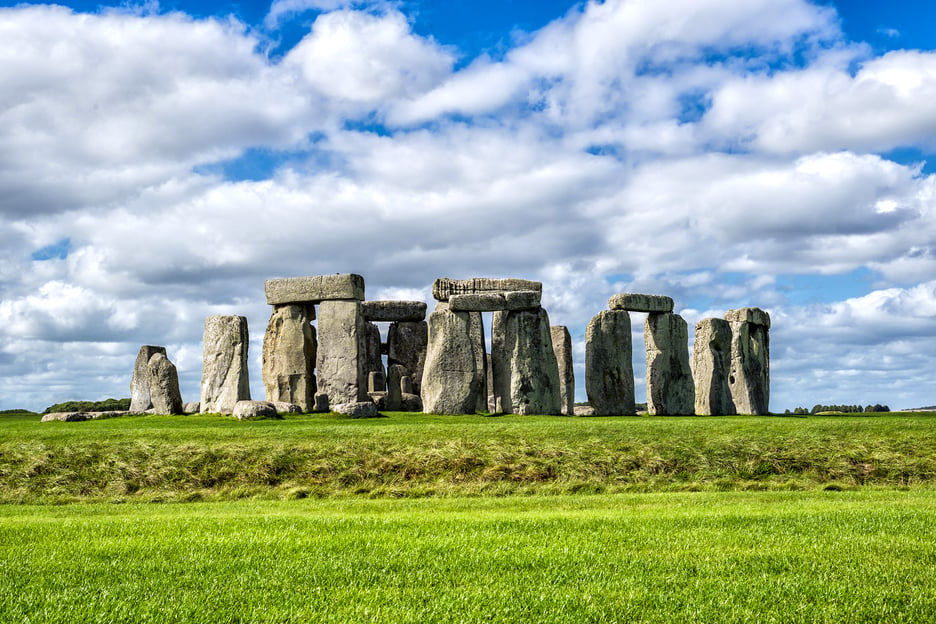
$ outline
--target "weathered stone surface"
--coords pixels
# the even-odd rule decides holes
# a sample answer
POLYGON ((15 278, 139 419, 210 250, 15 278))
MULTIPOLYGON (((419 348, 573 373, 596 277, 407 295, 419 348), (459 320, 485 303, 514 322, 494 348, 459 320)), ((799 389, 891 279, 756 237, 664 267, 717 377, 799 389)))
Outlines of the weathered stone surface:
POLYGON ((40 422, 50 422, 54 421, 67 422, 80 422, 88 420, 89 418, 88 414, 84 412, 57 412, 53 413, 50 413, 43 415, 40 422))
POLYGON ((412 378, 408 375, 402 375, 400 381, 401 392, 405 394, 413 394, 413 387, 412 378))
POLYGON ((149 392, 149 380, 147 367, 150 359, 154 354, 159 353, 166 355, 166 348, 161 346, 144 345, 140 347, 135 363, 130 389, 131 393, 131 404, 129 409, 132 412, 142 413, 153 406, 149 392))
POLYGON ((318 413, 326 413, 330 411, 329 406, 329 402, 327 393, 322 392, 318 392, 315 394, 314 401, 313 412, 318 413))
POLYGON ((180 393, 177 370, 174 364, 162 353, 156 353, 151 357, 147 366, 150 384, 150 394, 154 410, 159 414, 183 414, 183 404, 180 393))
POLYGON ((504 413, 557 415, 561 413, 561 399, 558 367, 552 343, 548 315, 544 309, 501 312, 495 315, 492 331, 492 349, 491 354, 495 392, 495 402, 504 413))
POLYGON ((364 301, 362 305, 363 314, 366 321, 383 322, 418 322, 425 321, 427 313, 427 303, 420 301, 364 301))
MULTIPOLYGON (((495 396, 493 376, 493 366, 491 354, 487 352, 486 357, 486 375, 487 399, 488 405, 486 410, 490 413, 497 413, 498 411, 495 396)), ((494 329, 492 324, 492 350, 494 338, 493 333, 494 329)))
POLYGON ((361 305, 359 301, 324 301, 319 305, 318 321, 317 380, 319 390, 328 393, 330 406, 367 400, 367 378, 365 374, 365 322, 361 313, 361 305))
POLYGON ((277 418, 277 412, 273 403, 265 401, 242 400, 235 403, 232 412, 234 417, 239 420, 249 420, 265 418, 277 418))
POLYGON ((423 371, 425 365, 428 340, 428 326, 426 320, 417 322, 397 322, 390 325, 388 332, 388 365, 398 364, 404 366, 413 383, 413 394, 421 394, 423 371))
POLYGON ((278 414, 288 413, 295 414, 299 414, 305 411, 300 405, 293 403, 281 401, 272 402, 275 409, 278 414))
POLYGON ((200 413, 200 402, 187 402, 183 404, 183 414, 195 414, 200 413))
POLYGON ((694 385, 689 362, 688 343, 688 330, 686 321, 680 315, 669 313, 652 313, 646 318, 644 335, 647 358, 647 399, 648 413, 652 415, 692 415, 694 411, 694 385))
POLYGON ((365 321, 363 337, 364 376, 367 381, 369 391, 382 391, 386 390, 386 374, 380 349, 381 342, 380 329, 375 323, 365 321), (369 385, 371 373, 378 373, 379 378, 374 380, 377 381, 383 380, 383 386, 371 389, 369 385))
POLYGON ((401 411, 408 412, 423 412, 423 404, 420 396, 413 394, 404 392, 402 395, 401 411))
POLYGON ((768 313, 760 308, 750 307, 730 310, 725 313, 724 318, 727 322, 734 323, 746 322, 770 328, 770 318, 768 313))
POLYGON ((315 309, 309 304, 286 304, 274 306, 264 337, 262 359, 262 377, 267 401, 299 404, 303 411, 309 411, 317 387, 314 372, 317 348, 316 330, 311 324, 315 309))
POLYGON ((551 326, 550 330, 553 349, 558 366, 559 380, 561 413, 565 415, 572 415, 574 411, 574 393, 575 385, 572 354, 572 345, 571 336, 566 326, 551 326))
POLYGON ((634 395, 634 378, 633 374, 631 326, 629 312, 621 310, 601 311, 589 323, 586 330, 586 360, 585 364, 586 390, 589 403, 597 415, 633 415, 636 411, 634 395))
POLYGON ((736 412, 740 414, 769 414, 769 330, 767 325, 743 321, 730 322, 732 331, 731 362, 729 377, 729 384, 736 412))
POLYGON ((402 404, 402 385, 401 381, 406 371, 404 366, 397 364, 389 366, 387 384, 387 411, 400 411, 402 404))
POLYGON ((463 280, 455 280, 447 278, 439 278, 434 281, 432 289, 434 299, 438 301, 448 301, 451 295, 468 294, 476 294, 494 292, 504 293, 514 291, 542 291, 542 283, 538 282, 515 278, 500 279, 492 278, 474 278, 463 280))
POLYGON ((377 407, 373 401, 350 402, 334 405, 333 412, 350 416, 353 418, 371 418, 379 415, 377 407))
POLYGON ((469 312, 470 322, 470 332, 473 355, 474 355, 476 368, 479 372, 481 385, 477 399, 475 411, 482 412, 487 410, 487 353, 485 332, 483 322, 483 315, 479 312, 469 312))
POLYGON ((248 350, 249 340, 247 318, 242 316, 227 316, 220 315, 206 317, 203 344, 203 366, 200 396, 201 413, 232 413, 234 406, 238 401, 250 399, 248 368, 248 350))
POLYGON ((424 412, 438 414, 468 414, 476 412, 480 397, 485 397, 484 367, 480 367, 475 353, 474 322, 472 316, 479 313, 444 311, 430 313, 428 321, 428 344, 421 386, 421 394, 424 412))
POLYGON ((593 416, 597 415, 595 410, 592 406, 588 405, 578 405, 574 407, 574 416, 593 416))
POLYGON ((714 317, 697 322, 695 329, 695 337, 692 358, 692 366, 695 391, 695 414, 700 415, 730 415, 735 413, 729 382, 732 334, 729 322, 714 317))
POLYGON ((376 392, 386 392, 387 385, 387 381, 383 371, 372 371, 368 373, 368 394, 376 392))
POLYGON ((493 292, 472 294, 451 295, 448 301, 449 309, 456 311, 477 311, 481 312, 532 309, 539 308, 541 303, 541 291, 512 291, 504 293, 493 292))
POLYGON ((354 274, 335 274, 318 276, 286 278, 266 280, 265 285, 265 292, 268 305, 275 305, 295 303, 317 303, 329 300, 354 300, 363 301, 365 297, 365 288, 363 276, 354 274))
POLYGON ((89 419, 94 420, 101 420, 129 416, 132 412, 120 410, 111 410, 107 411, 103 411, 87 412, 86 414, 89 419))
POLYGON ((668 313, 673 311, 674 307, 674 303, 671 297, 644 294, 626 293, 613 295, 609 300, 609 308, 612 310, 618 310, 653 313, 668 313))

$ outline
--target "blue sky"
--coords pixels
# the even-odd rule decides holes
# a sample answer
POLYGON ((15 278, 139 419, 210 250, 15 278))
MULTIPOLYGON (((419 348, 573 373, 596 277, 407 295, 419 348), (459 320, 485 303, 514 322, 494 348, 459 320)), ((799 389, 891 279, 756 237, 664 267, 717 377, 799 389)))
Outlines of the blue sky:
MULTIPOLYGON (((198 399, 202 321, 209 314, 245 314, 250 322, 252 392, 261 397, 260 347, 268 314, 261 291, 264 278, 342 272, 364 274, 369 298, 428 299, 434 277, 514 276, 540 280, 552 323, 569 325, 575 345, 578 400, 584 400, 584 327, 616 291, 668 294, 690 324, 734 307, 759 306, 772 313, 772 410, 824 403, 886 403, 896 408, 936 404, 936 205, 936 59, 931 2, 811 2, 796 0, 612 0, 599 4, 563 2, 277 0, 271 3, 170 2, 120 5, 0 3, 0 279, 0 409, 127 395, 132 364, 140 344, 164 344, 178 367, 185 400, 198 399)), ((641 323, 633 324, 638 398, 644 395, 641 323)))

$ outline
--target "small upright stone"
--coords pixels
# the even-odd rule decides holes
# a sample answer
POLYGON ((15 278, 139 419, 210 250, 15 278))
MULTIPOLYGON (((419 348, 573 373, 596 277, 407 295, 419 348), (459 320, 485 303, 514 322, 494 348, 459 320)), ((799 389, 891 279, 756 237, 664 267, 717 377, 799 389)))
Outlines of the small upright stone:
POLYGON ((692 415, 694 411, 694 388, 688 353, 688 331, 686 322, 680 315, 669 313, 651 313, 646 319, 644 336, 647 356, 647 405, 649 415, 692 415))
POLYGON ((129 411, 135 413, 143 413, 153 405, 150 395, 150 385, 147 366, 151 357, 157 353, 166 354, 166 348, 161 346, 144 345, 140 347, 136 360, 130 387, 131 393, 131 403, 129 411))
POLYGON ((156 353, 150 359, 148 365, 148 374, 150 382, 150 394, 155 412, 159 414, 183 414, 183 403, 181 397, 176 366, 162 353, 156 353))
POLYGON ((597 415, 632 415, 636 413, 633 370, 631 326, 629 312, 622 310, 601 311, 589 323, 586 330, 586 361, 585 366, 587 400, 597 415))
POLYGON ((559 382, 561 401, 561 414, 566 415, 574 415, 574 393, 575 385, 572 355, 572 345, 571 336, 566 326, 551 326, 550 330, 553 348, 557 362, 559 374, 559 382))
POLYGON ((619 310, 650 313, 669 313, 673 311, 674 305, 672 298, 665 296, 629 293, 623 293, 612 296, 609 300, 609 308, 612 310, 619 310))
POLYGON ((405 369, 402 365, 397 364, 389 366, 387 384, 387 411, 400 411, 402 407, 402 396, 403 392, 402 383, 404 377, 405 369))
POLYGON ((321 392, 317 392, 314 397, 314 403, 313 412, 318 413, 325 413, 329 412, 329 402, 327 393, 321 392))
POLYGON ((729 383, 736 412, 740 414, 769 414, 769 314, 758 308, 743 308, 729 311, 725 316, 732 328, 731 367, 729 375, 729 383))
POLYGON ((243 400, 250 400, 249 380, 247 362, 249 341, 247 319, 242 316, 227 316, 220 315, 207 317, 205 323, 200 404, 202 413, 232 413, 236 402, 243 400))
POLYGON ((735 413, 729 382, 732 336, 730 322, 717 318, 702 319, 696 324, 694 345, 692 357, 692 366, 695 391, 695 414, 700 415, 731 415, 735 413))

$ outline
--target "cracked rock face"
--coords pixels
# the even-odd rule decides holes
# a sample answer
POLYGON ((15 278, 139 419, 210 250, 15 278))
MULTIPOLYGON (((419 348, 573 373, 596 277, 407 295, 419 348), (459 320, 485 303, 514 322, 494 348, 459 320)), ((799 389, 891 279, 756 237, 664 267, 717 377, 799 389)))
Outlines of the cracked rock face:
POLYGON ((156 353, 151 357, 147 366, 150 384, 150 395, 152 400, 154 413, 161 414, 183 414, 183 404, 180 393, 177 370, 174 364, 162 353, 156 353))
POLYGON ((636 411, 634 392, 631 326, 629 312, 621 310, 605 310, 593 317, 586 328, 586 389, 589 403, 597 415, 633 415, 636 411))
POLYGON ((695 391, 695 414, 700 415, 730 415, 736 413, 729 384, 730 362, 732 336, 730 323, 722 319, 710 318, 698 322, 695 329, 695 339, 692 357, 692 366, 695 391))
POLYGON ((397 364, 404 366, 411 381, 413 394, 421 395, 423 373, 426 359, 428 339, 428 324, 425 320, 416 322, 394 322, 389 326, 387 342, 389 366, 397 364))
POLYGON ((559 377, 561 411, 562 415, 574 415, 574 394, 575 384, 572 355, 572 345, 571 336, 566 326, 551 326, 550 330, 554 354, 557 362, 559 377))
POLYGON ((142 413, 153 406, 150 394, 150 385, 148 367, 149 360, 157 353, 166 354, 166 348, 161 346, 143 345, 140 349, 135 362, 131 385, 131 403, 129 411, 135 413, 142 413))
POLYGON ((769 315, 758 308, 744 308, 739 310, 730 310, 725 316, 731 325, 732 335, 729 383, 736 412, 740 414, 769 414, 769 315))
POLYGON ((205 323, 203 354, 203 365, 200 400, 201 413, 232 413, 237 401, 250 400, 249 380, 247 362, 249 337, 246 317, 217 315, 207 317, 205 323))
POLYGON ((311 306, 304 304, 287 304, 274 306, 264 337, 262 360, 262 375, 267 401, 298 404, 304 412, 311 411, 317 386, 314 370, 317 348, 316 329, 310 324, 314 316, 311 306))
POLYGON ((647 352, 647 387, 648 413, 652 415, 692 415, 694 411, 694 387, 688 352, 688 331, 686 322, 680 315, 669 313, 653 313, 648 316, 645 325, 645 341, 647 352))
POLYGON ((479 330, 475 327, 480 319, 480 313, 464 312, 455 312, 442 308, 430 314, 428 321, 428 342, 421 386, 421 394, 424 412, 438 414, 470 414, 475 412, 479 404, 486 404, 484 365, 480 366, 476 352, 476 337, 479 330))
POLYGON ((367 377, 365 368, 366 328, 360 302, 356 300, 343 300, 339 301, 322 301, 318 310, 318 344, 316 365, 318 389, 328 395, 330 406, 369 400, 367 394, 367 377))
POLYGON ((492 333, 492 361, 495 392, 495 404, 503 413, 557 415, 561 413, 561 394, 559 380, 559 371, 552 343, 548 315, 543 308, 532 310, 522 310, 496 313, 492 333))

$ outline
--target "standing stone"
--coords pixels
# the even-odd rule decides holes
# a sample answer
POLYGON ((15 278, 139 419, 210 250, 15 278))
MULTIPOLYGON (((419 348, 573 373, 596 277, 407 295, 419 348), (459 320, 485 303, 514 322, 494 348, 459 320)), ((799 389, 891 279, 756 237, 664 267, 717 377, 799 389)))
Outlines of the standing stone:
POLYGON ((400 411, 402 406, 402 400, 403 388, 402 380, 406 371, 402 365, 391 365, 388 370, 387 381, 387 405, 386 409, 389 411, 400 411))
POLYGON ((587 397, 596 415, 632 415, 636 413, 632 354, 632 342, 630 316, 627 311, 606 310, 601 312, 590 321, 586 330, 586 357, 585 368, 587 397))
POLYGON ((652 313, 647 316, 644 335, 647 358, 647 396, 648 414, 653 415, 692 415, 694 411, 694 385, 689 363, 687 323, 680 315, 669 313, 652 313))
POLYGON ((387 384, 387 379, 382 371, 372 371, 368 373, 368 394, 375 393, 386 392, 387 384))
POLYGON ((318 388, 328 394, 330 406, 369 400, 367 393, 367 377, 365 371, 365 323, 361 310, 361 303, 356 300, 321 301, 318 313, 318 325, 319 343, 317 353, 318 388))
POLYGON ((303 411, 311 411, 316 389, 314 370, 317 346, 316 332, 310 321, 314 318, 314 307, 306 304, 286 304, 274 306, 264 337, 262 359, 262 375, 267 402, 282 402, 298 404, 303 411))
POLYGON ((497 313, 497 324, 498 343, 496 349, 492 341, 492 363, 494 367, 495 403, 499 403, 503 413, 557 415, 561 413, 561 398, 558 368, 550 334, 548 314, 543 308, 535 310, 523 310, 497 313))
MULTIPOLYGON (((487 411, 490 413, 498 413, 495 396, 492 358, 490 353, 486 353, 486 375, 487 397, 487 411)), ((492 328, 492 350, 493 348, 493 326, 492 328)))
POLYGON ((242 316, 225 316, 220 315, 206 317, 203 343, 203 366, 200 397, 201 413, 232 413, 237 401, 250 400, 248 369, 248 348, 249 340, 247 319, 242 316))
POLYGON ((740 414, 769 414, 769 314, 758 308, 744 308, 730 311, 724 317, 730 323, 732 332, 731 359, 729 382, 736 412, 740 414))
POLYGON ((695 390, 695 413, 699 415, 730 415, 735 413, 729 382, 732 334, 730 324, 723 319, 709 318, 696 323, 694 345, 692 357, 692 365, 695 390))
MULTIPOLYGON (((387 376, 383 363, 381 352, 381 339, 379 327, 375 323, 364 321, 364 371, 365 375, 369 380, 369 374, 373 372, 378 374, 386 382, 387 376)), ((386 386, 368 391, 386 391, 386 386)))
POLYGON ((150 394, 150 385, 147 365, 154 354, 159 353, 166 355, 166 347, 145 345, 140 348, 136 359, 130 388, 131 392, 131 403, 129 411, 133 413, 142 413, 153 406, 150 394))
POLYGON ((165 354, 157 352, 150 359, 147 366, 150 385, 150 393, 155 413, 160 414, 183 414, 183 404, 180 393, 177 370, 174 364, 168 360, 165 354))
POLYGON ((486 411, 488 406, 487 396, 488 392, 487 387, 487 360, 486 356, 487 352, 483 319, 481 312, 469 312, 470 324, 470 334, 473 354, 475 359, 476 370, 480 371, 482 384, 475 408, 475 411, 480 412, 486 411))
POLYGON ((428 326, 426 321, 418 321, 416 322, 392 322, 389 328, 387 343, 388 365, 398 364, 404 366, 413 383, 413 393, 421 394, 423 372, 425 364, 428 339, 428 326))
POLYGON ((329 412, 329 406, 328 395, 323 392, 317 392, 314 397, 314 402, 313 411, 317 413, 324 413, 329 412))
POLYGON ((472 334, 472 312, 453 312, 443 308, 430 314, 428 321, 428 342, 421 386, 421 394, 424 412, 436 414, 467 414, 474 413, 479 403, 479 397, 484 396, 484 370, 478 366, 472 334))
POLYGON ((550 330, 553 349, 558 366, 561 403, 561 414, 566 415, 574 415, 574 392, 575 386, 572 353, 572 345, 571 336, 566 326, 551 326, 550 330))

